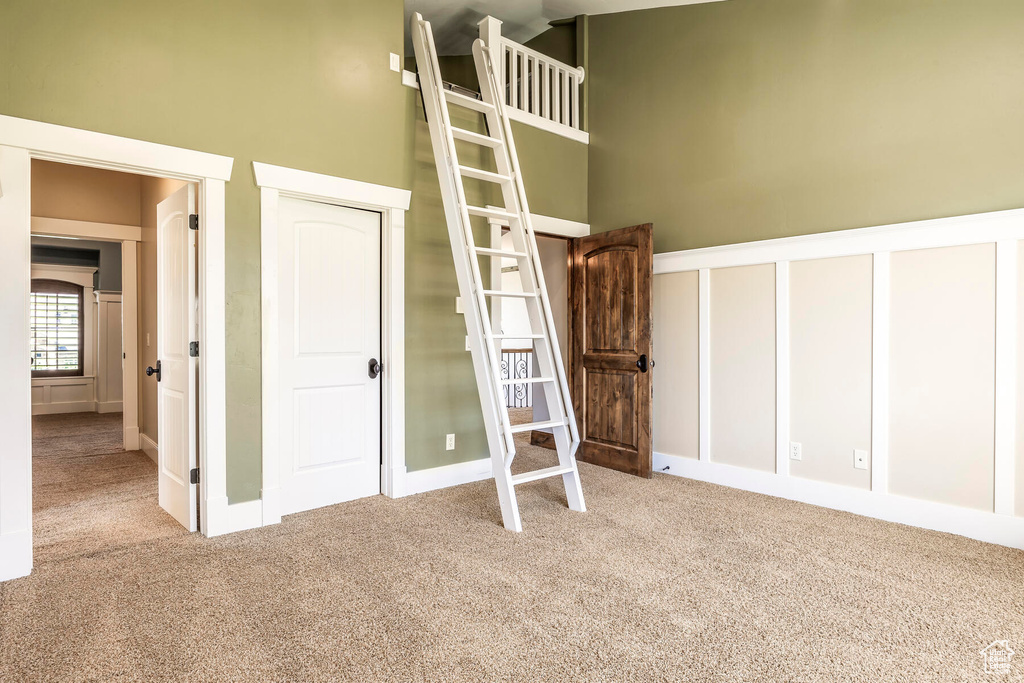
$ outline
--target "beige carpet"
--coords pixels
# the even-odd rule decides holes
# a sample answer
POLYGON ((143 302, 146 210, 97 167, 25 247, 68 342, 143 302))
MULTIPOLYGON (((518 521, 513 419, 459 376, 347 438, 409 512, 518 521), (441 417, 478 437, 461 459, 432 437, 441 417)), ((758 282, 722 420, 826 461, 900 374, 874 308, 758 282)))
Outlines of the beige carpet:
POLYGON ((33 416, 33 473, 34 545, 36 566, 86 553, 101 552, 116 546, 144 541, 166 534, 178 535, 180 527, 156 505, 157 473, 155 464, 142 451, 128 452, 123 451, 122 414, 74 413, 76 414, 33 416))
MULTIPOLYGON (((0 680, 29 680, 676 681, 956 681, 1021 680, 1024 669, 1024 552, 664 475, 644 480, 583 464, 581 470, 590 511, 584 514, 568 511, 558 480, 538 482, 519 489, 525 532, 517 535, 502 530, 493 485, 488 481, 397 500, 375 497, 289 517, 277 526, 211 539, 187 534, 157 510, 153 479, 140 476, 126 483, 104 474, 36 515, 53 515, 33 576, 0 585, 0 680), (984 675, 979 650, 999 638, 1020 651, 1011 677, 984 675), (57 524, 116 527, 116 534, 56 537, 57 524)), ((554 454, 523 446, 523 459, 546 466, 554 454)), ((123 471, 133 476, 151 468, 140 461, 123 471)), ((85 464, 70 479, 90 476, 85 464)))

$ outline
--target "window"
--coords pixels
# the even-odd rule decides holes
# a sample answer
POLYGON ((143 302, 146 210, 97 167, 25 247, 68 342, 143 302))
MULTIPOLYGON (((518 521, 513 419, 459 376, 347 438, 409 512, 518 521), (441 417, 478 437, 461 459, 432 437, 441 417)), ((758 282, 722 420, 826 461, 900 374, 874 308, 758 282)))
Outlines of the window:
POLYGON ((30 321, 33 377, 60 376, 83 376, 84 359, 83 287, 74 284, 55 280, 33 279, 31 284, 30 321))

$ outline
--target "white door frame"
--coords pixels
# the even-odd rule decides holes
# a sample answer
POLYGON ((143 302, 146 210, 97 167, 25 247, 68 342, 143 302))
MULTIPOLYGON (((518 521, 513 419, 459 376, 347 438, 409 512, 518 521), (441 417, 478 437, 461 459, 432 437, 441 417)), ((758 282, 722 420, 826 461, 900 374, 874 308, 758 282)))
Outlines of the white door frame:
POLYGON ((124 354, 122 399, 123 403, 123 437, 125 450, 132 451, 141 449, 139 419, 138 374, 137 245, 141 240, 142 228, 138 226, 128 226, 75 220, 31 217, 31 235, 36 236, 68 237, 120 243, 122 260, 122 341, 124 354))
POLYGON ((0 428, 6 443, 0 454, 0 581, 29 574, 32 567, 31 412, 28 340, 31 216, 31 159, 37 159, 196 182, 200 188, 200 344, 203 353, 199 397, 199 432, 202 475, 200 489, 204 533, 208 536, 226 532, 229 515, 226 488, 225 314, 224 261, 225 207, 224 190, 234 162, 232 158, 57 125, 0 115, 0 226, 0 269, 8 278, 0 293, 0 380, 0 428))
POLYGON ((405 212, 409 207, 411 191, 261 163, 253 162, 255 181, 261 189, 262 379, 262 427, 263 525, 280 523, 279 378, 278 223, 280 197, 295 198, 375 211, 381 214, 382 372, 382 436, 381 493, 393 498, 405 495, 405 463, 404 244, 405 212))

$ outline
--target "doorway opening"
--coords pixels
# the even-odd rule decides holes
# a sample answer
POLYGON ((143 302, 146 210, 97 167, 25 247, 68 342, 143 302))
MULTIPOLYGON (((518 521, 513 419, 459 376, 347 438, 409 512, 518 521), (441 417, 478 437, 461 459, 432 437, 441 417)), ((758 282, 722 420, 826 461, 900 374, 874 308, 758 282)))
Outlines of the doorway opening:
MULTIPOLYGON (((559 347, 564 367, 569 368, 568 307, 569 296, 568 277, 568 238, 537 233, 536 240, 559 347)), ((505 399, 512 425, 549 420, 549 415, 543 391, 534 391, 536 384, 525 383, 509 384, 505 390, 505 399)), ((534 341, 527 337, 519 338, 502 336, 500 349, 502 373, 504 379, 527 378, 539 374, 534 353, 534 341)), ((505 299, 491 302, 493 316, 500 321, 493 327, 504 335, 530 330, 530 325, 525 300, 505 299)), ((493 259, 500 262, 500 276, 492 271, 492 277, 499 276, 502 280, 500 290, 515 291, 521 288, 521 282, 516 273, 518 266, 516 259, 493 259)), ((554 449, 555 445, 550 429, 537 430, 522 436, 532 444, 554 449)), ((502 230, 500 249, 507 251, 515 251, 508 228, 502 230)))
POLYGON ((188 355, 188 341, 197 339, 196 311, 198 284, 197 253, 188 218, 196 213, 194 183, 36 159, 31 160, 32 261, 30 291, 30 350, 32 369, 32 484, 34 547, 39 558, 96 550, 128 540, 138 541, 197 529, 198 502, 182 453, 195 463, 197 362, 186 362, 171 392, 160 387, 167 382, 166 365, 188 355))

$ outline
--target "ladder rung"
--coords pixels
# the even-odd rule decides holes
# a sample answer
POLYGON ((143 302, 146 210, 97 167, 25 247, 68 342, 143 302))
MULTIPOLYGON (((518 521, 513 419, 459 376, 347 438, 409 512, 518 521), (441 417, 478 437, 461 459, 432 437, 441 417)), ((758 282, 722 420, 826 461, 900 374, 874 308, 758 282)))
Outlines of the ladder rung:
POLYGON ((564 420, 551 420, 539 422, 519 424, 511 426, 511 432, 516 433, 531 431, 537 429, 541 429, 559 427, 564 427, 566 424, 564 420))
POLYGON ((528 292, 516 292, 497 290, 483 290, 483 294, 486 296, 495 296, 515 298, 536 298, 539 294, 528 292))
POLYGON ((503 144, 501 139, 492 137, 453 126, 451 130, 454 138, 479 145, 494 148, 500 148, 503 144))
POLYGON ((511 181, 511 178, 500 174, 471 167, 460 165, 458 168, 461 175, 480 180, 500 184, 511 181))
POLYGON ((496 339, 546 339, 545 335, 532 333, 526 334, 504 333, 498 333, 491 336, 496 339))
POLYGON ((513 485, 516 485, 550 477, 572 473, 574 471, 572 467, 554 466, 551 467, 515 475, 511 477, 513 485))
POLYGON ((475 252, 481 255, 495 256, 509 258, 524 258, 528 255, 523 252, 507 251, 498 249, 479 247, 475 247, 475 252))
POLYGON ((487 218, 491 218, 507 220, 517 219, 519 215, 499 209, 493 209, 468 205, 466 208, 469 214, 487 218))
POLYGON ((506 385, 529 384, 548 382, 555 382, 554 378, 550 377, 527 377, 523 378, 516 378, 502 379, 502 384, 506 385))
POLYGON ((494 110, 493 105, 482 100, 474 98, 449 90, 444 90, 444 94, 448 102, 470 109, 483 113, 488 113, 494 110))

